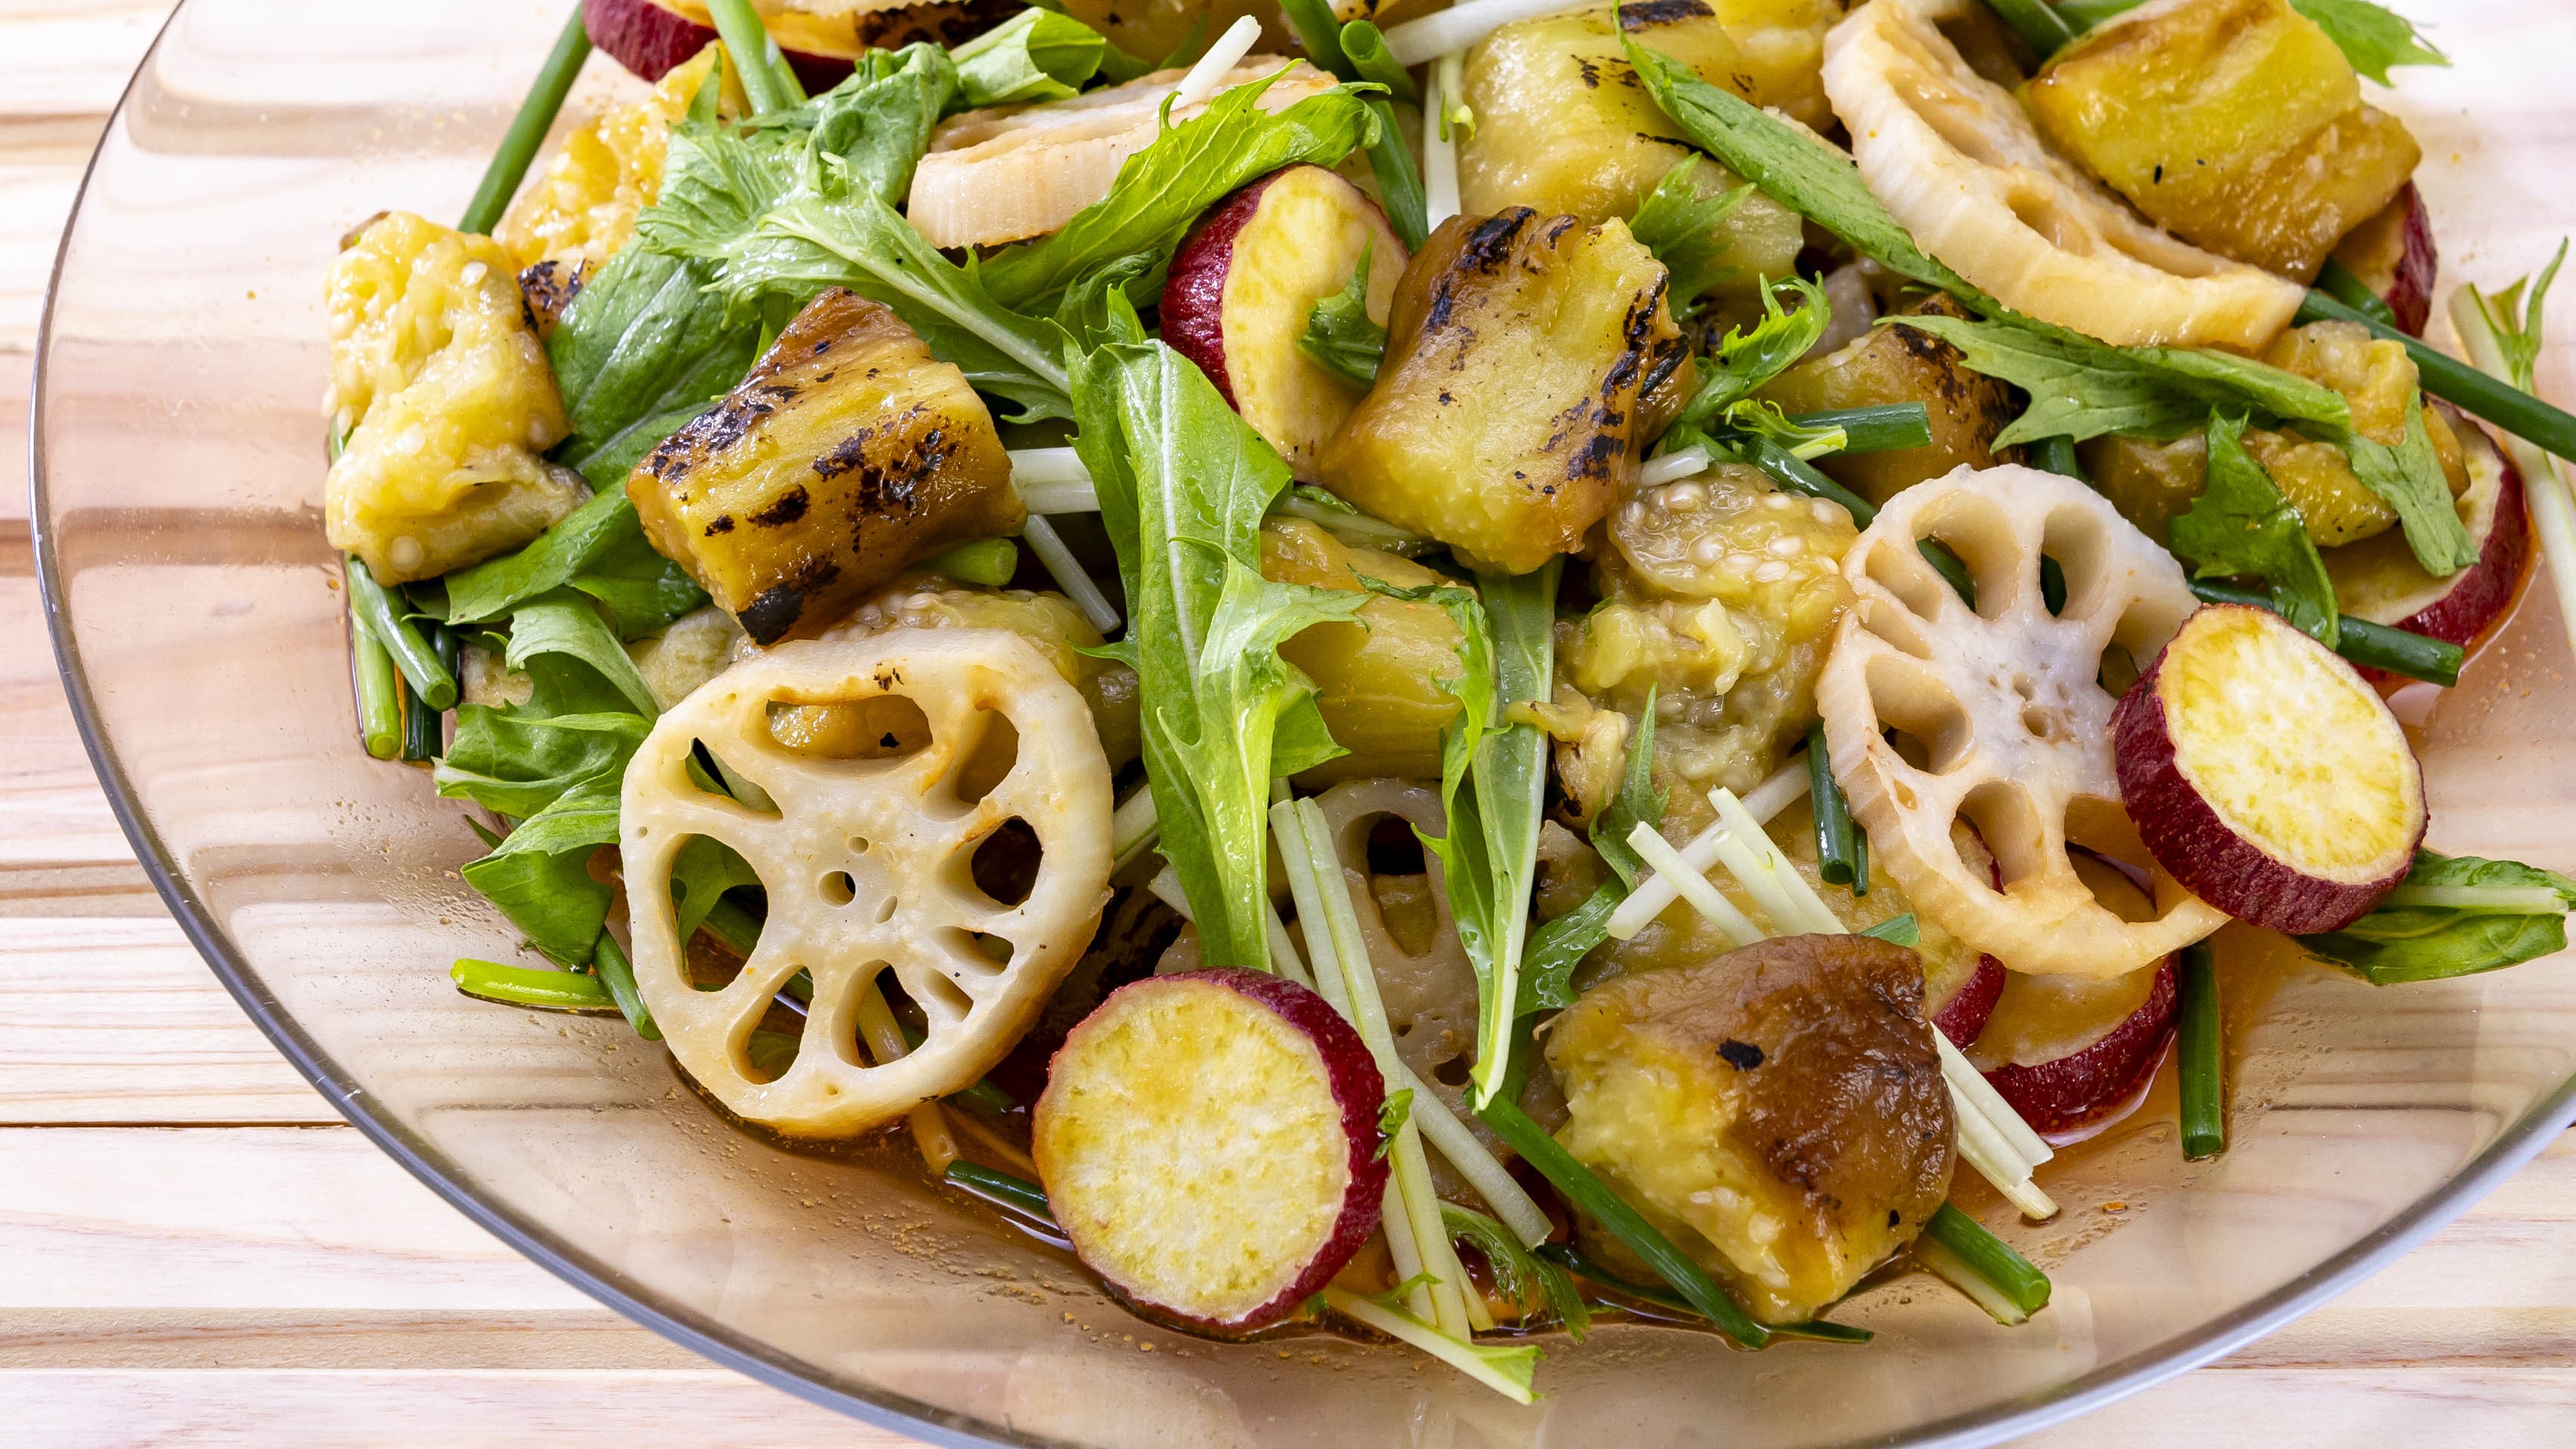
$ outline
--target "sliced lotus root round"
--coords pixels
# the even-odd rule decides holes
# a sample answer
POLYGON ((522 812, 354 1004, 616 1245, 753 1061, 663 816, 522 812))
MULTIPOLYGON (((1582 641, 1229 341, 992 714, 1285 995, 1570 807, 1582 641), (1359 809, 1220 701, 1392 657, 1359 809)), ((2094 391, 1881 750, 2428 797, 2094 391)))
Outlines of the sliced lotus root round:
POLYGON ((1446 1083, 1443 1074, 1463 1078, 1475 1055, 1478 1003, 1475 973, 1457 934, 1439 859, 1426 850, 1419 884, 1433 912, 1433 934, 1419 955, 1406 949, 1389 926, 1370 869, 1369 837, 1380 822, 1391 817, 1435 838, 1444 832, 1446 815, 1436 788, 1389 778, 1340 783, 1317 797, 1349 885, 1399 1057, 1425 1083, 1458 1107, 1463 1100, 1463 1088, 1446 1083))
POLYGON ((1917 909, 1973 947, 2022 972, 2107 976, 2133 970, 2213 931, 2227 919, 2153 865, 2122 807, 2109 723, 2117 699, 2100 681, 2115 646, 2139 665, 2153 658, 2197 605, 2176 562, 2086 486, 2067 478, 2014 465, 1978 471, 1966 468, 1899 493, 1854 544, 1843 565, 1855 595, 1816 687, 1835 774, 1877 854, 1917 909), (2152 878, 2155 914, 2145 921, 2123 920, 2077 875, 2070 845, 2136 866, 2152 878), (1972 608, 1922 553, 1925 540, 1945 546, 1964 562, 1975 584, 1972 608), (1974 827, 1994 856, 1994 868, 1963 860, 1950 827, 1961 818, 1974 827), (2048 608, 2041 580, 2042 557, 2057 560, 2067 590, 2060 611, 2048 608))
POLYGON ((622 842, 637 983, 674 1056, 692 1078, 738 1116, 796 1135, 848 1135, 896 1118, 921 1102, 965 1088, 1002 1059, 1084 951, 1109 896, 1111 787, 1108 767, 1084 700, 1042 652, 1014 633, 991 629, 899 629, 861 640, 792 642, 732 667, 659 718, 623 779, 622 842), (701 990, 686 973, 671 902, 671 865, 684 843, 702 835, 733 848, 756 870, 768 893, 768 915, 751 958, 722 990, 701 990), (771 725, 774 708, 856 704, 888 719, 882 758, 833 758, 783 744, 771 725), (860 1046, 855 1012, 862 991, 886 972, 927 1019, 924 1040, 906 1056, 873 1065, 860 1046), (747 1047, 773 998, 799 970, 811 972, 813 996, 794 1060, 773 1081, 754 1066, 747 1047), (1016 905, 998 901, 976 883, 975 851, 1012 820, 1023 822, 1040 846, 1033 881, 1016 905), (708 790, 691 778, 692 747, 699 743, 776 804, 774 815, 708 790), (985 790, 985 768, 960 795, 960 778, 989 737, 1005 726, 1016 736, 1010 768, 985 790))

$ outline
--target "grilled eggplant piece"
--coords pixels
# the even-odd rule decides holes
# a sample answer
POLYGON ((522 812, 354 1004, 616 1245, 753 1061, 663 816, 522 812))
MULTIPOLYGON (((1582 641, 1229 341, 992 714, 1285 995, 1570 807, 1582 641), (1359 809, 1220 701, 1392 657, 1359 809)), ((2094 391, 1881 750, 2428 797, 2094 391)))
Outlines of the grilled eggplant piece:
POLYGON ((2111 19, 2057 56, 2024 90, 2025 103, 2042 134, 2171 232, 2222 255, 2308 282, 2343 236, 2388 206, 2414 172, 2421 150, 2400 120, 2363 103, 2355 71, 2335 42, 2286 0, 2188 0, 2142 7, 2111 19))
POLYGON ((1373 389, 1325 446, 1318 463, 1325 485, 1364 511, 1441 540, 1476 566, 1525 573, 1574 548, 1635 473, 1641 441, 1638 394, 1661 359, 1678 356, 1679 333, 1664 304, 1666 272, 1616 219, 1589 228, 1576 216, 1545 217, 1516 206, 1490 218, 1461 216, 1444 223, 1409 264, 1391 306, 1388 346, 1373 389))
MULTIPOLYGON (((1898 325, 1875 327, 1839 350, 1795 365, 1760 392, 1790 414, 1919 401, 1927 408, 1931 442, 1924 447, 1825 457, 1816 464, 1822 471, 1876 503, 1884 503, 1900 490, 1963 466, 1980 470, 1995 464, 1991 442, 2019 408, 2012 389, 2003 381, 1968 370, 1957 347, 1926 332, 1898 325)), ((1969 314, 1944 295, 1905 308, 1908 313, 1961 317, 1969 314)))
POLYGON ((955 366, 939 361, 890 308, 835 288, 816 298, 785 330, 743 383, 649 454, 628 479, 628 492, 655 547, 682 565, 758 644, 818 631, 841 618, 850 604, 919 559, 972 539, 1018 532, 1025 513, 1010 483, 1010 464, 988 411, 955 366))
MULTIPOLYGON (((1458 713, 1457 701, 1442 686, 1456 674, 1460 635, 1457 626, 1437 603, 1378 596, 1362 606, 1356 621, 1313 624, 1280 646, 1282 658, 1304 671, 1316 683, 1318 707, 1334 740, 1349 751, 1299 777, 1307 784, 1376 777, 1435 778, 1440 774, 1442 732, 1458 713)), ((1408 590, 1443 581, 1440 575, 1410 559, 1341 543, 1315 523, 1283 518, 1264 524, 1261 541, 1263 574, 1271 580, 1344 591, 1362 590, 1371 579, 1408 590)))

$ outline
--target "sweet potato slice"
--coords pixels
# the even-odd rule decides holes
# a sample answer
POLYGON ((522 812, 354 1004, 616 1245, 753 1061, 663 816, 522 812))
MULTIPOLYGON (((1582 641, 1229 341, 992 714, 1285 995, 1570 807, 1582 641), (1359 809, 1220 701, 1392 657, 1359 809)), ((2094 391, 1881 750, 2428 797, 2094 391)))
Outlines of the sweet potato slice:
POLYGON ((2145 845, 2163 868, 2203 900, 2241 919, 2289 933, 2334 931, 2360 916, 2404 879, 2428 820, 2420 768, 2393 712, 2349 664, 2269 610, 2216 604, 2194 614, 2122 699, 2112 718, 2122 797, 2145 845))
POLYGON ((1179 1327, 1222 1335, 1244 1332, 1287 1316, 1334 1277, 1378 1226, 1388 1168, 1377 1156, 1384 1082, 1357 1031, 1311 990, 1262 973, 1227 967, 1157 977, 1123 986, 1071 1032, 1051 1063, 1048 1087, 1034 1110, 1032 1153, 1055 1214, 1079 1257, 1130 1305, 1179 1327))

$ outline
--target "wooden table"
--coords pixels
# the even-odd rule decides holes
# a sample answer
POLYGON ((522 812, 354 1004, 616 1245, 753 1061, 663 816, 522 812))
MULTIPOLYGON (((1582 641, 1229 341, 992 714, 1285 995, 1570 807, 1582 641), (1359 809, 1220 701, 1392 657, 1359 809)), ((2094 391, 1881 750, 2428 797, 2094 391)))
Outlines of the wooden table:
MULTIPOLYGON (((332 1113, 241 1015, 162 909, 98 790, 60 691, 33 575, 24 488, 27 370, 57 233, 105 115, 168 7, 166 0, 0 0, 0 433, 11 481, 0 489, 0 1443, 22 1446, 233 1444, 362 1445, 875 1446, 906 1444, 706 1363, 621 1319, 537 1269, 434 1198, 332 1113)), ((2029 1444, 2570 1443, 2576 1390, 2576 1144, 2562 1142, 2437 1238, 2341 1301, 2235 1356, 2029 1444)))

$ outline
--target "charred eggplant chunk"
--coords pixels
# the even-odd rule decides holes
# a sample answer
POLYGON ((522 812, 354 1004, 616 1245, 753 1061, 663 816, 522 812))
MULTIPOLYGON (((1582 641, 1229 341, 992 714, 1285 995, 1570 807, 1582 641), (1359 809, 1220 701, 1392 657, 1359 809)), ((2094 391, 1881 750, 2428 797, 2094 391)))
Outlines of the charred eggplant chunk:
POLYGON ((1657 370, 1680 362, 1680 334, 1665 308, 1665 270, 1615 219, 1590 228, 1574 216, 1544 217, 1523 206, 1486 218, 1459 216, 1442 225, 1408 267, 1391 306, 1388 346, 1374 387, 1321 452, 1320 470, 1327 486, 1360 509, 1445 542, 1476 566, 1524 573, 1575 547, 1635 473, 1641 443, 1638 396, 1657 370))
POLYGON ((889 308, 839 288, 816 297, 783 332, 743 383, 649 454, 628 479, 628 491, 655 547, 682 565, 758 644, 816 632, 840 619, 850 604, 919 559, 975 538, 1018 532, 1025 513, 1010 483, 1010 464, 988 411, 956 367, 940 361, 889 308))
POLYGON ((1691 967, 1627 975, 1590 990, 1559 1018, 1547 1037, 1546 1056, 1564 1088, 1571 1116, 1560 1141, 1768 1323, 1805 1320, 1913 1238, 1946 1196, 1952 1165, 1953 1113, 1922 1002, 1925 978, 1914 951, 1862 936, 1810 935, 1769 940, 1691 967))

